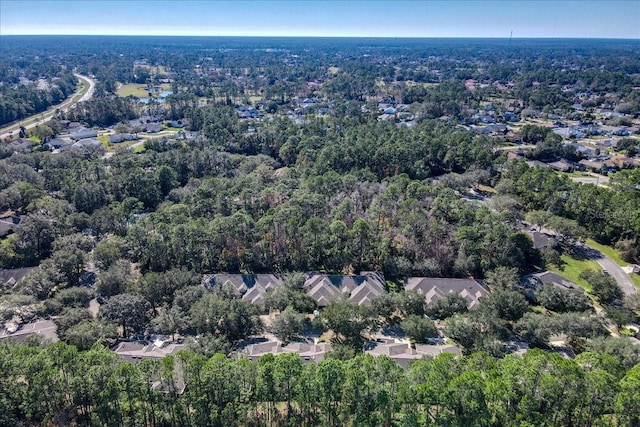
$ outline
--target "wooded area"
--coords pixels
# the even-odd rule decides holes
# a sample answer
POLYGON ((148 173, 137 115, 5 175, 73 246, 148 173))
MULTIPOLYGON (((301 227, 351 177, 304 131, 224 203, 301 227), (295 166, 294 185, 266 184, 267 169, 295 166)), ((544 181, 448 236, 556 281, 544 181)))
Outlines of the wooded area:
POLYGON ((329 359, 319 363, 303 364, 296 354, 265 355, 256 364, 245 359, 231 360, 221 354, 208 358, 187 352, 162 360, 146 359, 136 364, 123 363, 108 349, 96 346, 85 352, 61 343, 46 348, 0 345, 1 403, 0 421, 5 425, 18 425, 22 422, 63 425, 174 426, 218 426, 241 425, 264 426, 342 426, 346 425, 407 426, 542 426, 599 425, 636 426, 640 420, 640 371, 608 355, 586 352, 569 361, 557 354, 534 351, 497 360, 481 353, 465 357, 439 356, 434 359, 415 361, 407 371, 387 356, 360 356, 348 361, 329 359))
POLYGON ((633 344, 640 306, 638 295, 620 288, 612 274, 584 268, 574 276, 587 291, 549 284, 530 287, 532 277, 549 269, 560 273, 593 260, 584 239, 595 239, 630 264, 640 263, 640 169, 635 163, 640 131, 640 61, 637 44, 623 41, 423 40, 71 37, 3 37, 0 67, 0 123, 40 112, 75 90, 73 70, 96 80, 95 95, 42 125, 10 137, 0 145, 0 209, 6 230, 0 242, 0 269, 35 268, 18 280, 0 281, 0 321, 19 325, 39 319, 52 319, 61 342, 48 346, 41 340, 0 344, 0 425, 369 425, 632 426, 640 424, 640 346, 633 344), (304 288, 305 279, 317 272, 351 277, 364 272, 380 272, 383 291, 360 306, 340 298, 319 304, 304 288), (379 332, 390 328, 411 346, 438 337, 459 346, 463 356, 443 355, 402 368, 392 359, 361 354, 379 332), (266 355, 257 362, 231 358, 247 340, 267 333, 284 342, 310 337, 334 345, 326 361, 306 364, 294 354, 266 355), (466 297, 453 292, 428 304, 423 293, 404 289, 408 278, 475 278, 484 293, 472 310, 466 297), (205 286, 204 278, 215 273, 282 275, 282 283, 253 305, 228 286, 205 286), (111 349, 117 342, 152 341, 159 335, 187 346, 187 353, 124 364, 111 349), (600 175, 556 170, 548 164, 586 160, 585 147, 604 163, 619 157, 600 175), (557 132, 559 128, 597 125, 610 133, 594 135, 589 147, 557 132), (118 96, 123 85, 138 85, 149 97, 118 96), (511 355, 515 341, 532 349, 521 356, 511 355), (539 244, 532 236, 545 232, 550 243, 539 244), (561 350, 550 341, 563 340, 561 350))

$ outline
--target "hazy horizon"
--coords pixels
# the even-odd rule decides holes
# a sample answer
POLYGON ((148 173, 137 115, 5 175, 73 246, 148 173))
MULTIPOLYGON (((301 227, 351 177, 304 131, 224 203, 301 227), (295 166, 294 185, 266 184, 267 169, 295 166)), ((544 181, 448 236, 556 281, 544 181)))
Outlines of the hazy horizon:
POLYGON ((514 1, 292 1, 119 1, 97 1, 1 0, 0 5, 0 35, 91 35, 215 37, 310 37, 363 38, 487 38, 604 39, 640 39, 640 0, 586 1, 514 1))

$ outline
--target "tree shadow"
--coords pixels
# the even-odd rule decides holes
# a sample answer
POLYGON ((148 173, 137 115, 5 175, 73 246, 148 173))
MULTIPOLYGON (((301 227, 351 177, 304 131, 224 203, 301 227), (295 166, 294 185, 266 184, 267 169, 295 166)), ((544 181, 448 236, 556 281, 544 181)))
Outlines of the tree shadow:
POLYGON ((589 247, 585 245, 576 244, 565 248, 565 252, 574 259, 581 261, 591 260, 595 260, 603 258, 603 255, 597 250, 589 247))
POLYGON ((394 338, 405 338, 406 336, 405 332, 399 324, 393 323, 395 324, 389 324, 385 325, 380 329, 380 333, 385 336, 388 336, 394 338))

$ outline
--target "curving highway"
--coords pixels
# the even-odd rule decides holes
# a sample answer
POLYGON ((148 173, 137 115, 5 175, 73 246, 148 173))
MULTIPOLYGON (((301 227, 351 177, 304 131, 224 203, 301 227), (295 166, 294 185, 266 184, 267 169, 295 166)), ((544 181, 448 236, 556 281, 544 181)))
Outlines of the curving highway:
POLYGON ((2 140, 19 130, 21 125, 28 129, 33 128, 50 120, 54 117, 56 110, 66 111, 70 108, 78 103, 90 99, 93 95, 95 87, 95 81, 90 78, 89 77, 74 73, 75 76, 89 85, 88 89, 80 96, 79 96, 84 90, 85 85, 74 94, 73 96, 59 104, 53 106, 43 113, 39 113, 13 124, 0 129, 0 140, 2 140))

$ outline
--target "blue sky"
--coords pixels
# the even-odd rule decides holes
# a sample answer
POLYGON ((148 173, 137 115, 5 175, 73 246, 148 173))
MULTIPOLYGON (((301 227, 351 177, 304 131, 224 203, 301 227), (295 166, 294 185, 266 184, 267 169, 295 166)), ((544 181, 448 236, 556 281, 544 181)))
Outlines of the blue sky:
POLYGON ((414 37, 509 37, 512 31, 514 37, 640 38, 640 0, 581 1, 575 0, 533 0, 475 1, 471 0, 355 1, 210 1, 92 0, 78 1, 18 0, 0 0, 0 35, 37 34, 174 35, 245 36, 337 36, 414 37))

